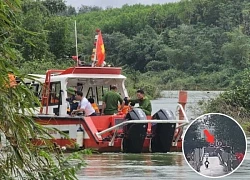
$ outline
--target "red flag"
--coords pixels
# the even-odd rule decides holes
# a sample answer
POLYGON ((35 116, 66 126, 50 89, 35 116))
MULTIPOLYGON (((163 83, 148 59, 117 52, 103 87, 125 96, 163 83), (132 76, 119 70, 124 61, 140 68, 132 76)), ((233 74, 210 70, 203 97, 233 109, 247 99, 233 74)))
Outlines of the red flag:
POLYGON ((96 44, 96 53, 97 61, 97 65, 100 66, 102 65, 105 59, 105 51, 102 35, 100 30, 98 33, 98 38, 96 44))

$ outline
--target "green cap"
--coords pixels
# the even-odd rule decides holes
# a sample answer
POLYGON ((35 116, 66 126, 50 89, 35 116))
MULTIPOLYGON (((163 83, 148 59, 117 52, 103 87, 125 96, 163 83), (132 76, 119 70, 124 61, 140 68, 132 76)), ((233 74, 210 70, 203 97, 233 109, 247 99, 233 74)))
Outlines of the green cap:
POLYGON ((66 91, 70 94, 74 95, 76 90, 74 88, 70 87, 69 88, 68 87, 66 91))

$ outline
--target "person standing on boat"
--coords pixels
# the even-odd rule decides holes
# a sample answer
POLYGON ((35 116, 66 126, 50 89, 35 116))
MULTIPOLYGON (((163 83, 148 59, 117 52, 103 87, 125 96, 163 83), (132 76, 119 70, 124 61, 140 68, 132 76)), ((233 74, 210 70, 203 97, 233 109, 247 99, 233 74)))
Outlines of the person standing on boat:
POLYGON ((137 103, 139 103, 139 108, 140 108, 144 111, 146 115, 151 115, 152 110, 152 106, 150 101, 145 95, 144 91, 140 89, 141 90, 137 90, 137 99, 130 99, 128 98, 129 101, 136 104, 137 103))
POLYGON ((107 115, 113 115, 117 113, 118 113, 118 103, 120 103, 120 109, 123 109, 124 105, 124 102, 120 95, 117 92, 117 87, 116 85, 112 85, 109 92, 106 93, 103 98, 102 110, 102 114, 107 115))
POLYGON ((74 115, 81 112, 85 112, 85 116, 96 116, 95 110, 94 109, 90 103, 87 99, 88 98, 84 97, 82 92, 80 91, 76 91, 76 97, 75 95, 76 100, 79 100, 80 101, 78 107, 78 109, 77 110, 73 110, 71 114, 74 115))
POLYGON ((69 107, 69 109, 67 113, 70 114, 71 114, 73 110, 76 110, 78 106, 78 102, 75 97, 76 90, 74 88, 70 87, 68 88, 66 89, 68 90, 66 90, 68 94, 68 98, 65 100, 68 101, 70 109, 69 107))

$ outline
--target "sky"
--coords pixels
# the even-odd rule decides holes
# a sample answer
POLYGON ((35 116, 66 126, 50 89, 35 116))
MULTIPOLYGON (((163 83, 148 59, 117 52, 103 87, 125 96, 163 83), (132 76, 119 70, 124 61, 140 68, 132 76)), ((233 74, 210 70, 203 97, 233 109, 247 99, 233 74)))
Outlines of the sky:
POLYGON ((136 4, 143 4, 147 5, 156 4, 162 4, 172 2, 177 2, 181 0, 65 0, 67 5, 70 5, 76 8, 78 8, 82 6, 80 5, 93 6, 98 6, 104 8, 112 6, 113 7, 121 7, 125 4, 131 5, 136 4))

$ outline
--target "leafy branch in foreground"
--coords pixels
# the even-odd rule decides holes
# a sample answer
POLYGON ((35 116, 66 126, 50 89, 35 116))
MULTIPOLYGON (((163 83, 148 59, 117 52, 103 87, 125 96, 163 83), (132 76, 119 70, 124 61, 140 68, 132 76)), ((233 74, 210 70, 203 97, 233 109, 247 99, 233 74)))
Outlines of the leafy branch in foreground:
POLYGON ((0 143, 3 144, 4 140, 6 141, 4 151, 0 153, 0 175, 1 179, 25 179, 58 180, 70 180, 77 179, 76 173, 84 164, 82 152, 75 153, 66 157, 62 152, 57 150, 52 143, 48 142, 49 135, 45 129, 40 125, 34 122, 32 113, 35 109, 35 104, 39 104, 39 100, 35 96, 31 90, 27 86, 13 83, 10 77, 14 74, 22 79, 25 78, 30 78, 22 74, 13 66, 12 62, 17 59, 17 52, 11 47, 12 41, 12 32, 17 29, 21 31, 18 25, 18 21, 16 17, 19 15, 20 5, 21 0, 5 0, 0 2, 0 39, 1 43, 0 48, 0 111, 0 143), (40 146, 37 146, 30 140, 38 138, 44 142, 46 147, 42 149, 40 146), (70 161, 75 158, 74 164, 70 161))

